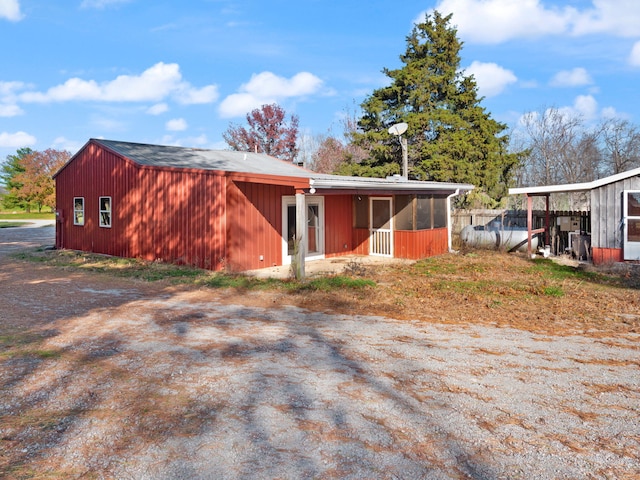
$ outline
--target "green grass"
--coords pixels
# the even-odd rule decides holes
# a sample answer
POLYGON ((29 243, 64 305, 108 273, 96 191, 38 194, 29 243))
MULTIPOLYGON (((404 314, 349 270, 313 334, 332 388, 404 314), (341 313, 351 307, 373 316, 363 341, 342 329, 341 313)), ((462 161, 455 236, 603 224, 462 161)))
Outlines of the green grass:
POLYGON ((55 220, 55 213, 32 213, 18 212, 14 213, 10 212, 0 212, 0 220, 55 220))
POLYGON ((4 222, 0 222, 0 228, 11 228, 20 227, 26 225, 30 222, 20 222, 8 221, 10 222, 2 221, 4 222))
POLYGON ((561 297, 564 296, 564 292, 561 287, 555 286, 548 286, 543 288, 543 294, 547 296, 557 297, 561 297))
POLYGON ((543 275, 546 278, 557 280, 574 279, 581 280, 588 280, 592 281, 597 280, 601 280, 605 277, 595 272, 586 271, 572 266, 559 264, 549 259, 537 259, 532 262, 532 264, 527 273, 543 275))

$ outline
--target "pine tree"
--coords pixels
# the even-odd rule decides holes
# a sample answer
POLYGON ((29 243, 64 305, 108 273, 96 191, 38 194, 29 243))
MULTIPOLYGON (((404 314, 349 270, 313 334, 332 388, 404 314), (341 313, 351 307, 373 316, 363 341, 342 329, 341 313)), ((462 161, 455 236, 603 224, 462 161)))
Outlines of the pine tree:
POLYGON ((340 172, 365 176, 376 176, 400 172, 401 148, 397 138, 388 133, 388 128, 395 123, 406 122, 409 126, 406 135, 409 146, 409 177, 415 179, 467 183, 474 184, 477 189, 476 196, 488 196, 484 204, 496 203, 505 195, 514 170, 519 163, 519 155, 507 153, 508 137, 504 132, 507 126, 494 120, 481 105, 474 78, 463 74, 460 68, 460 51, 463 43, 457 38, 457 30, 450 26, 451 15, 444 17, 436 11, 431 15, 427 15, 424 22, 416 24, 406 40, 406 52, 399 57, 404 65, 400 69, 382 71, 391 79, 390 85, 376 90, 362 104, 363 115, 359 122, 360 131, 353 136, 353 142, 369 150, 370 157, 361 163, 344 166, 340 172))
POLYGON ((17 150, 16 155, 7 155, 5 163, 0 168, 0 181, 5 185, 7 193, 2 199, 4 208, 9 209, 19 208, 24 209, 29 213, 31 204, 28 202, 16 195, 16 191, 22 188, 22 183, 16 178, 26 170, 21 163, 22 159, 34 152, 30 148, 26 147, 17 150))

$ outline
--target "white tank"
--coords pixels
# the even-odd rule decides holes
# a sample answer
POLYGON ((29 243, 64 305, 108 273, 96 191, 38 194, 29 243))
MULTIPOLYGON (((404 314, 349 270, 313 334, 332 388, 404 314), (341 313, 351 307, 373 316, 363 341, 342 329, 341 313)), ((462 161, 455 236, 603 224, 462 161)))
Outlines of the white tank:
MULTIPOLYGON (((463 228, 460 234, 460 238, 463 245, 474 248, 479 248, 500 249, 508 251, 516 250, 526 252, 528 248, 528 232, 526 228, 522 227, 503 227, 500 225, 490 225, 484 226, 476 226, 470 225, 463 228)), ((536 250, 538 246, 538 239, 535 235, 532 239, 532 250, 536 250)))

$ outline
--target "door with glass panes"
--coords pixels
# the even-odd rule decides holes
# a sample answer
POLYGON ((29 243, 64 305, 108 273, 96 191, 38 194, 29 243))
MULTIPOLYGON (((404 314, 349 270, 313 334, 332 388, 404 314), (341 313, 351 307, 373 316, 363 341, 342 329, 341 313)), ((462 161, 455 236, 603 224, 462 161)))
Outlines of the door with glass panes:
MULTIPOLYGON (((305 196, 306 208, 306 221, 307 249, 304 257, 313 259, 324 256, 324 201, 323 197, 319 197, 305 196)), ((283 238, 284 242, 283 251, 283 264, 290 264, 295 251, 296 217, 296 204, 295 197, 286 196, 283 200, 283 238)))
POLYGON ((370 237, 369 241, 370 249, 370 255, 384 256, 393 257, 393 230, 392 199, 389 197, 370 197, 370 237))
POLYGON ((640 260, 640 190, 634 191, 624 191, 623 196, 623 226, 623 246, 624 260, 640 260))

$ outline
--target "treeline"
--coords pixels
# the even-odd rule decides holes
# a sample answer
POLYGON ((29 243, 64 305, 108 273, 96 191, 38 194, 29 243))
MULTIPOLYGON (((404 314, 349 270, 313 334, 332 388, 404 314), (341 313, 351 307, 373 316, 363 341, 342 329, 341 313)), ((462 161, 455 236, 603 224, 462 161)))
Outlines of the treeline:
POLYGON ((51 149, 43 151, 34 151, 29 148, 20 148, 15 155, 8 155, 0 170, 0 181, 4 184, 6 192, 2 199, 3 208, 9 210, 18 209, 30 212, 34 209, 40 212, 45 208, 55 209, 55 183, 52 177, 71 157, 71 152, 51 149))
POLYGON ((518 186, 552 185, 588 182, 640 167, 640 131, 636 125, 624 118, 608 118, 595 122, 589 122, 581 116, 562 109, 549 108, 540 112, 533 112, 523 116, 520 126, 512 136, 512 148, 525 152, 522 158, 523 162, 516 174, 515 181, 518 186))

